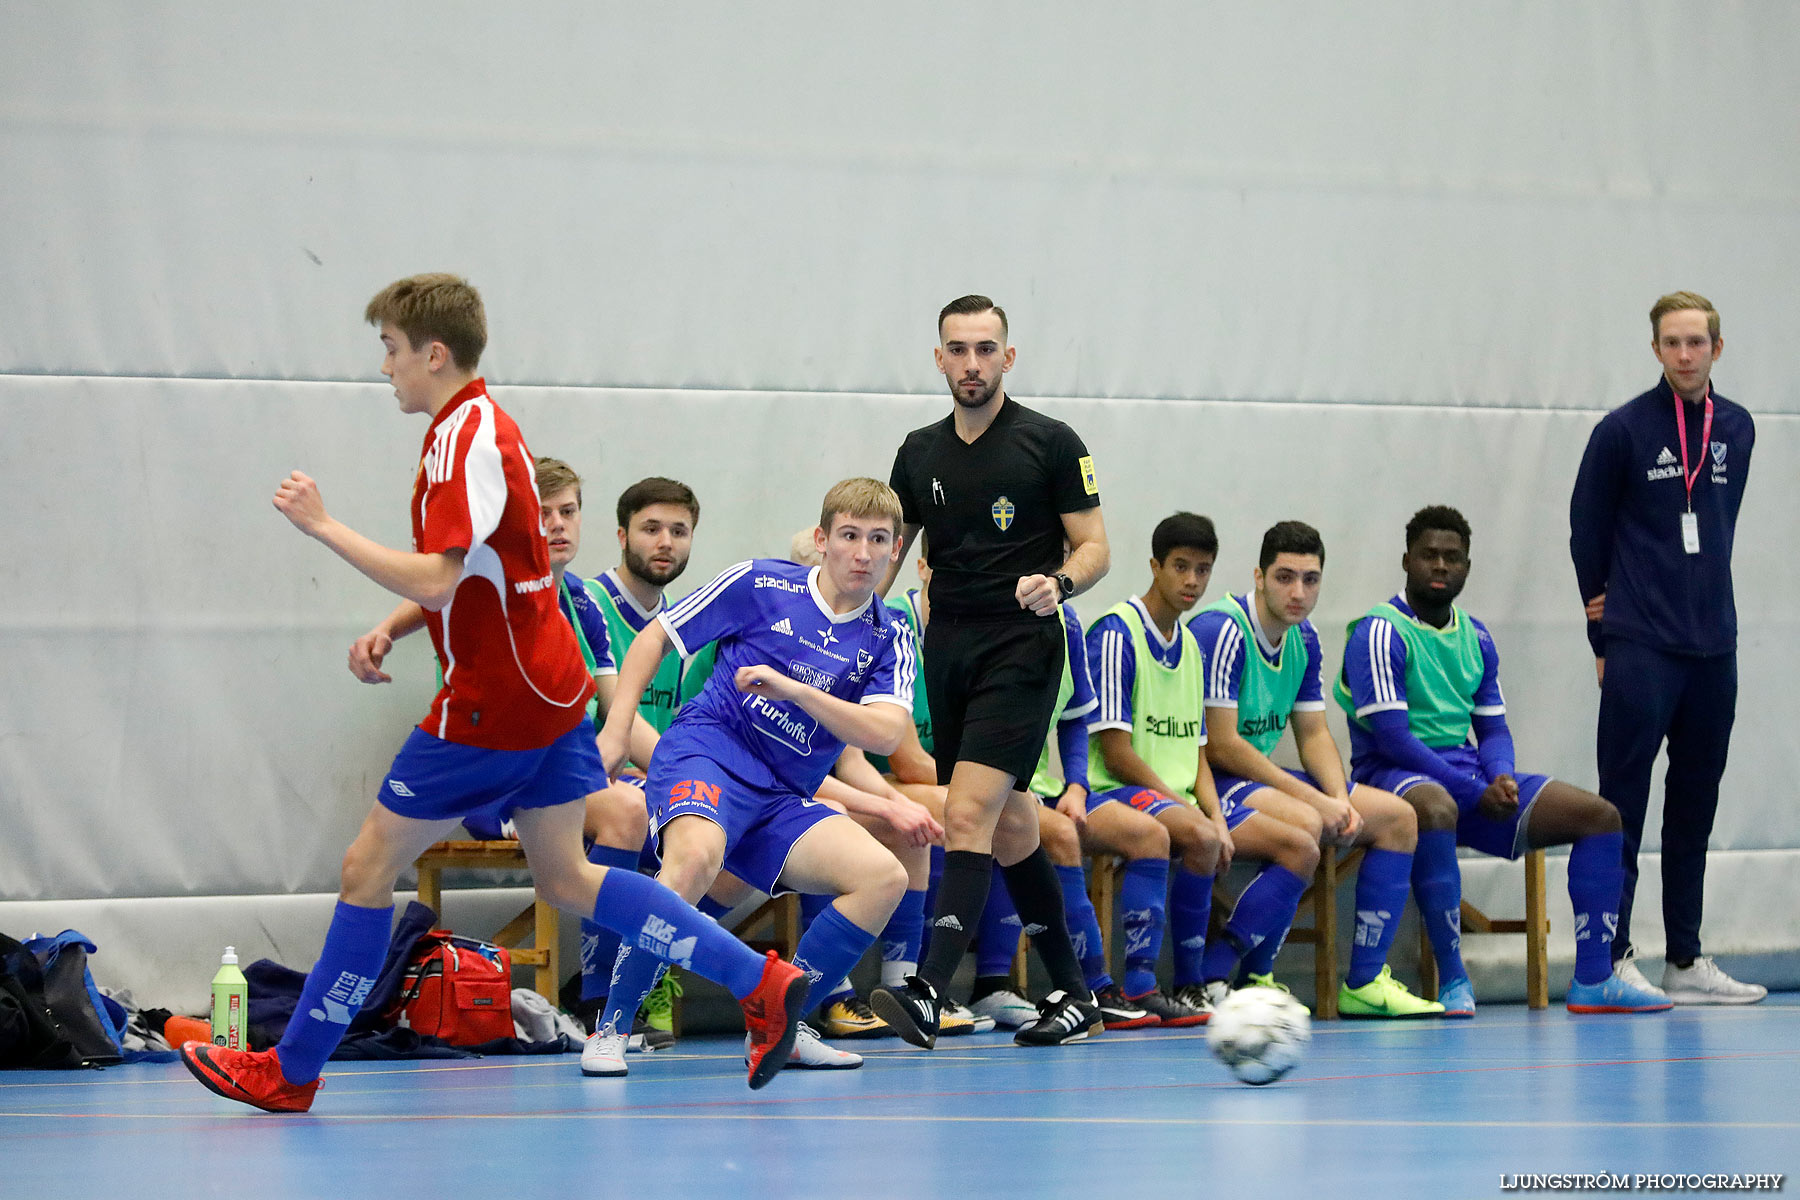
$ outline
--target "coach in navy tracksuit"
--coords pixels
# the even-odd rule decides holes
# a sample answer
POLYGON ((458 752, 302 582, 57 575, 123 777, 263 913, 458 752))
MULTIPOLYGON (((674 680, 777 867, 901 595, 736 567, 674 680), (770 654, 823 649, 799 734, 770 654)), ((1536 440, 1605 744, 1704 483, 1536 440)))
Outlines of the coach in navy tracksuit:
POLYGON ((1707 299, 1685 291, 1661 298, 1651 312, 1655 352, 1665 374, 1657 386, 1603 417, 1589 439, 1570 501, 1571 549, 1602 685, 1597 747, 1600 792, 1622 812, 1626 879, 1613 951, 1622 973, 1639 971, 1630 955, 1630 917, 1653 762, 1666 737, 1668 752, 1662 850, 1664 920, 1667 942, 1663 987, 1677 1003, 1749 1003, 1762 998, 1766 990, 1733 980, 1699 952, 1705 863, 1735 711, 1737 626, 1730 565, 1735 530, 1754 442, 1754 423, 1747 409, 1711 391, 1710 372, 1722 349, 1718 315, 1707 299))

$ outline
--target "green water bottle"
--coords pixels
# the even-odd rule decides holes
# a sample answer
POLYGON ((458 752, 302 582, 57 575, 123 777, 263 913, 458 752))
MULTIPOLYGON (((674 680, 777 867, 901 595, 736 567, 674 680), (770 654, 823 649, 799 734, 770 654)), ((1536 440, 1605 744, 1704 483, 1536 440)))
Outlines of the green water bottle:
POLYGON ((248 1049, 245 1031, 248 996, 247 981, 239 968, 235 947, 228 946, 222 957, 221 966, 212 981, 211 1033, 213 1045, 236 1050, 248 1049))

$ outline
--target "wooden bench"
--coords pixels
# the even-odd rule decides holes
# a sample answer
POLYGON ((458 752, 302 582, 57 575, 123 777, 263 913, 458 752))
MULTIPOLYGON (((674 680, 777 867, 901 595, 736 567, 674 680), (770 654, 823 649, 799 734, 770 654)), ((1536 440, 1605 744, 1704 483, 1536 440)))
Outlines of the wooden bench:
MULTIPOLYGON (((1527 1002, 1530 1009, 1545 1009, 1548 1005, 1547 948, 1548 925, 1545 889, 1545 855, 1543 849, 1532 849, 1524 856, 1525 906, 1526 914, 1523 920, 1490 918, 1465 899, 1461 906, 1461 930, 1463 934, 1524 934, 1526 939, 1527 1002)), ((1420 932, 1421 994, 1428 999, 1437 999, 1439 983, 1436 961, 1422 923, 1420 932)))
MULTIPOLYGON (((492 937, 492 942, 509 948, 514 967, 527 966, 535 968, 533 989, 555 1005, 559 997, 559 911, 537 897, 492 937), (529 948, 520 945, 528 936, 533 943, 529 948)), ((441 872, 446 868, 503 871, 529 870, 520 842, 509 839, 497 841, 443 841, 428 848, 416 861, 419 900, 438 913, 440 922, 446 924, 442 908, 441 872)))

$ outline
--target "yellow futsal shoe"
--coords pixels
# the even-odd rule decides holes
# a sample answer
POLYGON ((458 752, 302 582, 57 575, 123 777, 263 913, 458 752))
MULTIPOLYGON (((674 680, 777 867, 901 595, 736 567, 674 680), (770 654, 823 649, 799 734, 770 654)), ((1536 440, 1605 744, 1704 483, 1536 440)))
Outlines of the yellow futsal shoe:
POLYGON ((1339 1015, 1345 1018, 1415 1018, 1441 1015, 1444 1011, 1443 1004, 1413 995, 1399 980, 1393 977, 1389 968, 1384 965, 1380 973, 1368 983, 1353 989, 1346 983, 1341 986, 1338 999, 1339 1015))
POLYGON ((853 992, 827 1004, 821 1011, 819 1023, 824 1036, 837 1039, 871 1038, 893 1036, 895 1031, 872 1012, 867 1002, 853 992))
MULTIPOLYGON (((1286 985, 1276 980, 1272 973, 1258 975, 1245 973, 1243 987, 1260 987, 1269 988, 1287 994, 1291 996, 1291 989, 1286 985)), ((1311 1015, 1311 1008, 1306 1008, 1307 1013, 1311 1015)))

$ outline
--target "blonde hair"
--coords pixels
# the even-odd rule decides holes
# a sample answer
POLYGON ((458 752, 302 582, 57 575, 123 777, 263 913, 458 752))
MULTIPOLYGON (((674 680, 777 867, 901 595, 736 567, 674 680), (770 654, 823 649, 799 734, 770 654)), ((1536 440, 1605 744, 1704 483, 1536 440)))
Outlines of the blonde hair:
POLYGON ((828 491, 823 501, 819 525, 829 536, 835 516, 841 515, 858 519, 881 517, 891 520, 895 536, 899 536, 903 516, 900 500, 891 487, 875 478, 856 477, 839 482, 828 491))
POLYGON ((392 324, 405 335, 415 352, 429 341, 443 342, 459 369, 474 372, 487 342, 486 314, 478 291, 464 279, 447 273, 427 273, 398 280, 379 291, 365 307, 365 319, 372 325, 392 324))
POLYGON ((817 550, 815 539, 815 528, 807 527, 796 531, 790 541, 788 558, 792 561, 807 566, 818 566, 823 564, 823 556, 817 550))
POLYGON ((1720 336, 1720 317, 1711 302, 1697 293, 1686 291, 1678 291, 1660 297, 1650 311, 1653 334, 1653 340, 1660 337, 1660 319, 1671 312, 1691 310, 1707 313, 1707 322, 1710 338, 1716 342, 1720 336))
POLYGON ((545 456, 540 456, 535 459, 534 467, 537 486, 540 499, 569 488, 575 489, 577 506, 581 507, 581 477, 567 464, 561 460, 545 456))

